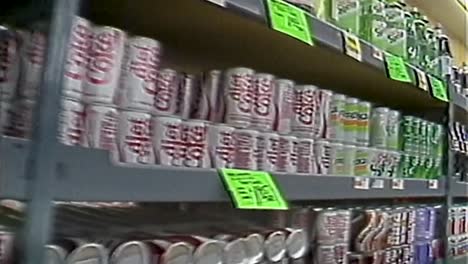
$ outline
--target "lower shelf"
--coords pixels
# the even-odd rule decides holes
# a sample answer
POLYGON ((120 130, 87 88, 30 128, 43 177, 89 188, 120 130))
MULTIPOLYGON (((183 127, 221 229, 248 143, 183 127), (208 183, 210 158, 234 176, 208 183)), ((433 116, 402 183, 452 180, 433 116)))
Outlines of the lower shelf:
MULTIPOLYGON (((157 166, 133 167, 116 165, 109 161, 108 152, 77 147, 60 146, 58 151, 57 182, 49 189, 55 192, 54 198, 58 200, 91 201, 130 201, 153 202, 209 202, 228 201, 229 198, 219 178, 217 171, 213 169, 200 169, 178 168, 157 166)), ((439 181, 438 188, 430 189, 427 181, 411 179, 404 180, 404 189, 392 189, 392 179, 379 179, 383 184, 383 188, 355 189, 355 177, 304 175, 292 175, 278 174, 274 176, 288 201, 351 199, 375 199, 421 197, 443 197, 445 193, 444 183, 439 181)), ((24 171, 29 142, 5 137, 1 141, 1 147, 0 151, 2 164, 0 172, 0 192, 2 197, 21 199, 25 197, 26 183, 24 171)))
POLYGON ((451 195, 454 197, 462 198, 463 197, 468 198, 468 182, 462 182, 456 181, 454 180, 451 185, 451 195))

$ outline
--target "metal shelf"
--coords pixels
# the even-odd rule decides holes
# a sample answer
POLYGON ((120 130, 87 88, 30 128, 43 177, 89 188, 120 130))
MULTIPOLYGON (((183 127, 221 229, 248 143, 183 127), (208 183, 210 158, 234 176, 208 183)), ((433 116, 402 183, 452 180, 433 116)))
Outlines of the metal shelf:
POLYGON ((453 180, 451 184, 451 188, 450 192, 451 196, 457 198, 461 198, 463 197, 468 198, 468 182, 461 182, 453 180))

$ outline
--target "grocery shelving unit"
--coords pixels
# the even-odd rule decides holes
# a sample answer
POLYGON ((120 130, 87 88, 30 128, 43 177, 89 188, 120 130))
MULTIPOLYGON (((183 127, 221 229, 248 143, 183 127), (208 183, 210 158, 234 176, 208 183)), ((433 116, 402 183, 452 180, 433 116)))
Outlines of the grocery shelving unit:
MULTIPOLYGON (((177 66, 182 60, 184 67, 195 71, 239 65, 244 65, 303 82, 312 82, 324 87, 412 113, 425 112, 428 118, 442 120, 453 104, 466 110, 468 106, 466 99, 451 92, 451 102, 447 103, 433 98, 430 91, 419 88, 418 75, 412 66, 406 65, 412 79, 412 83, 404 83, 392 80, 387 77, 385 61, 381 52, 368 43, 361 41, 362 62, 345 55, 344 47, 343 30, 312 17, 308 17, 314 36, 314 46, 310 46, 271 29, 268 24, 269 20, 264 0, 228 0, 224 1, 184 0, 159 1, 141 0, 136 5, 127 0, 101 1, 55 0, 52 14, 48 59, 46 65, 38 114, 39 120, 33 140, 29 141, 3 137, 0 141, 0 197, 30 201, 25 230, 26 252, 26 263, 37 263, 49 235, 53 200, 97 201, 180 202, 221 202, 230 200, 216 170, 206 169, 194 170, 156 166, 152 167, 130 167, 126 165, 112 163, 105 151, 63 146, 56 143, 56 120, 60 98, 61 76, 65 53, 64 49, 73 14, 77 14, 77 6, 83 6, 84 15, 99 23, 125 28, 134 33, 154 37, 163 41, 170 49, 166 51, 177 66)), ((468 184, 454 182, 449 169, 448 176, 438 181, 438 187, 432 188, 427 180, 405 179, 403 190, 392 188, 392 179, 381 179, 383 187, 372 187, 373 179, 368 189, 364 190, 355 187, 356 181, 354 177, 303 175, 274 175, 287 200, 294 202, 319 200, 424 198, 428 200, 446 198, 449 206, 453 197, 467 197, 468 184)))

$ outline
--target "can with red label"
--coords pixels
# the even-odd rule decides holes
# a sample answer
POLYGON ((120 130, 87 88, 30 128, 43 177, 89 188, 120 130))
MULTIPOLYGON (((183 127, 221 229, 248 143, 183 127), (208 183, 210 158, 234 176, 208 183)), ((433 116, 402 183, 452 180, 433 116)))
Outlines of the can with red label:
POLYGON ((200 120, 184 120, 182 123, 182 136, 184 147, 185 152, 183 165, 186 167, 199 168, 210 168, 210 163, 208 151, 208 132, 207 134, 208 125, 206 121, 200 120))
POLYGON ((29 32, 20 34, 23 42, 20 49, 21 69, 22 74, 20 75, 19 90, 19 95, 29 99, 34 99, 38 93, 41 82, 45 57, 45 53, 47 46, 47 42, 46 35, 41 30, 35 29, 29 32))
POLYGON ((117 130, 117 123, 118 113, 116 109, 112 106, 99 104, 91 104, 85 107, 85 126, 84 145, 91 148, 104 149, 111 151, 113 153, 118 153, 117 148, 117 142, 116 138, 117 130))
POLYGON ((154 164, 155 160, 150 128, 151 118, 151 114, 140 112, 133 110, 124 110, 119 113, 117 137, 117 141, 119 152, 119 160, 124 163, 141 164, 154 164))
POLYGON ((19 37, 15 32, 7 27, 0 25, 0 33, 3 36, 0 40, 0 100, 4 101, 13 98, 16 92, 17 87, 19 79, 20 68, 19 37))
POLYGON ((258 130, 263 131, 271 131, 273 128, 273 124, 276 116, 274 104, 274 75, 263 73, 257 73, 253 75, 253 80, 254 102, 252 108, 252 122, 251 127, 258 130))
POLYGON ((86 80, 83 88, 85 100, 88 102, 113 103, 118 89, 121 70, 122 59, 124 54, 124 47, 126 39, 126 34, 122 30, 107 26, 93 27, 92 40, 89 55, 88 69, 86 75, 86 80))
POLYGON ((37 103, 33 100, 22 98, 24 99, 17 99, 12 102, 12 109, 10 118, 10 128, 12 128, 7 130, 7 135, 15 137, 24 138, 30 138, 32 134, 32 128, 35 108, 37 103))
POLYGON ((234 128, 230 126, 223 124, 209 124, 208 127, 208 146, 211 164, 211 167, 216 168, 232 168, 234 160, 234 154, 235 146, 233 140, 233 136, 234 128))
POLYGON ((177 110, 177 106, 179 83, 179 76, 177 72, 172 69, 167 68, 160 70, 157 80, 157 88, 154 100, 154 113, 158 115, 174 115, 177 110))
POLYGON ((317 104, 317 87, 312 85, 300 85, 294 87, 294 115, 292 119, 291 130, 297 135, 305 137, 314 137, 316 133, 315 124, 317 104))
POLYGON ((330 102, 333 95, 333 92, 328 90, 320 89, 321 90, 317 90, 317 94, 316 99, 317 100, 315 112, 316 117, 314 121, 315 121, 315 136, 319 138, 324 137, 325 137, 325 134, 327 126, 327 120, 329 120, 330 102))
POLYGON ((82 103, 74 99, 66 98, 62 98, 62 107, 59 116, 59 125, 58 138, 60 143, 71 146, 83 145, 84 131, 84 122, 85 112, 84 107, 82 103))
POLYGON ((263 171, 272 172, 277 171, 277 166, 279 146, 279 142, 280 138, 278 134, 274 133, 260 133, 259 138, 263 143, 262 147, 257 150, 262 153, 262 159, 261 164, 258 169, 263 171))
POLYGON ((198 119, 203 119, 219 123, 223 121, 224 111, 225 107, 223 93, 221 83, 221 78, 222 72, 219 70, 212 70, 202 74, 200 85, 200 97, 197 103, 198 105, 194 117, 198 119))
POLYGON ((274 82, 274 99, 275 109, 276 115, 274 124, 274 128, 277 132, 286 134, 291 132, 291 121, 294 116, 293 112, 294 94, 294 82, 290 80, 284 79, 276 79, 274 82))
POLYGON ((157 89, 157 83, 158 71, 160 66, 161 48, 161 44, 157 41, 153 39, 144 37, 132 37, 127 40, 125 48, 125 54, 123 58, 121 71, 119 92, 118 99, 118 103, 121 107, 138 109, 148 111, 154 110, 154 100, 157 89))
POLYGON ((91 22, 79 16, 74 16, 73 22, 69 40, 66 60, 64 69, 63 94, 65 96, 78 99, 82 99, 83 89, 83 85, 85 78, 89 59, 89 54, 91 43, 92 27, 91 22))
POLYGON ((257 170, 258 166, 257 164, 256 153, 257 142, 259 134, 256 130, 242 129, 235 129, 233 133, 233 140, 235 148, 234 153, 234 158, 233 167, 238 169, 257 170))
POLYGON ((227 70, 224 77, 223 88, 225 95, 226 110, 224 120, 228 124, 238 128, 246 128, 250 126, 252 121, 252 109, 254 104, 255 96, 252 80, 254 75, 254 70, 247 68, 238 67, 240 68, 234 68, 227 70))
POLYGON ((314 150, 314 140, 309 138, 298 138, 297 153, 297 173, 312 174, 318 173, 317 172, 317 167, 315 159, 314 150))
POLYGON ((290 135, 280 135, 278 145, 278 149, 277 162, 276 171, 280 172, 293 173, 297 173, 297 137, 290 135))
POLYGON ((183 134, 183 122, 181 118, 174 116, 154 116, 151 123, 152 133, 152 140, 155 152, 156 162, 158 164, 172 166, 184 166, 184 162, 186 150, 185 141, 183 134))
POLYGON ((328 141, 324 140, 316 140, 314 146, 314 151, 316 159, 317 165, 317 170, 318 174, 327 175, 329 175, 331 171, 330 169, 331 163, 331 153, 330 144, 328 141))
POLYGON ((192 117, 196 115, 197 109, 199 103, 198 100, 201 96, 200 86, 198 80, 196 76, 191 74, 182 74, 180 77, 180 82, 177 103, 177 112, 182 118, 187 119, 192 117))

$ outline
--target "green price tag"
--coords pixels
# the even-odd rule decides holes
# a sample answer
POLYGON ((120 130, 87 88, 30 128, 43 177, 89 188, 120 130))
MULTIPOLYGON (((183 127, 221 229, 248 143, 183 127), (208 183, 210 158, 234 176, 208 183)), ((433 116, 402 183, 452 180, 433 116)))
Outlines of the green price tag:
POLYGON ((220 175, 223 180, 233 202, 238 209, 259 209, 280 210, 284 210, 288 209, 288 205, 275 182, 270 174, 266 172, 231 169, 220 169, 220 175))
POLYGON ((412 81, 403 58, 387 53, 385 56, 386 65, 388 74, 391 79, 403 82, 411 83, 412 81))
POLYGON ((432 92, 433 96, 438 99, 442 101, 448 102, 449 100, 447 92, 447 89, 444 82, 437 78, 432 76, 429 76, 432 92))
POLYGON ((270 19, 270 24, 273 29, 283 33, 300 40, 310 45, 313 45, 310 29, 306 13, 302 10, 295 6, 280 0, 267 0, 270 19))

